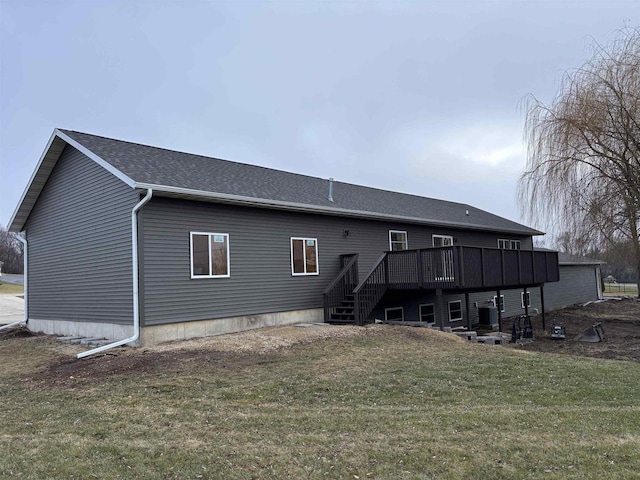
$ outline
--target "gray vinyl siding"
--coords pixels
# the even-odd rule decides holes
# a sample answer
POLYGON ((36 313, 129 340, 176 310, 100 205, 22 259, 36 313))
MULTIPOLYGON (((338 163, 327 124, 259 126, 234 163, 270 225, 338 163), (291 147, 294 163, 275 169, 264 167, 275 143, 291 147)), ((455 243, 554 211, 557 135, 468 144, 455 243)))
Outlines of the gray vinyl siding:
POLYGON ((577 304, 584 303, 598 299, 598 292, 596 272, 597 267, 593 265, 560 265, 560 281, 558 282, 545 284, 544 290, 545 300, 545 307, 548 309, 555 309, 577 304))
MULTIPOLYGON (((333 281, 339 271, 339 254, 359 253, 359 272, 362 279, 383 252, 389 250, 389 230, 407 230, 409 249, 432 247, 432 234, 453 235, 457 245, 476 245, 497 248, 497 238, 504 238, 504 234, 429 227, 420 225, 339 217, 155 197, 142 210, 144 239, 142 263, 143 269, 144 325, 151 325, 322 307, 322 290, 333 281), (229 233, 230 265, 230 278, 190 279, 190 232, 229 233), (291 276, 290 237, 316 238, 318 242, 319 276, 291 276)), ((522 240, 522 248, 530 248, 530 237, 513 237, 522 240)))
POLYGON ((67 146, 53 170, 26 223, 28 246, 28 309, 30 318, 46 320, 63 320, 83 322, 102 322, 128 324, 132 322, 131 219, 130 214, 139 197, 138 193, 74 148, 67 146))

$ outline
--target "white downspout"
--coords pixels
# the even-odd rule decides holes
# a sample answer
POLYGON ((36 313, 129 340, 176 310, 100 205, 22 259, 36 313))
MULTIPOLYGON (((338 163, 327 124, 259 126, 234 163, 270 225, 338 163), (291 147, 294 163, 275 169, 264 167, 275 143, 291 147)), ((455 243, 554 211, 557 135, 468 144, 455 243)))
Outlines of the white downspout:
POLYGON ((132 236, 132 251, 133 285, 133 327, 134 333, 132 337, 118 341, 90 350, 77 354, 77 358, 81 358, 123 345, 134 342, 139 339, 140 333, 139 302, 139 287, 138 256, 138 230, 137 211, 141 208, 152 198, 153 190, 149 188, 146 195, 133 209, 131 214, 132 236))
POLYGON ((17 233, 16 238, 24 245, 23 256, 23 267, 24 303, 24 316, 23 320, 16 321, 6 325, 0 326, 0 330, 7 329, 24 323, 25 325, 28 321, 27 283, 27 264, 28 246, 26 238, 17 233))

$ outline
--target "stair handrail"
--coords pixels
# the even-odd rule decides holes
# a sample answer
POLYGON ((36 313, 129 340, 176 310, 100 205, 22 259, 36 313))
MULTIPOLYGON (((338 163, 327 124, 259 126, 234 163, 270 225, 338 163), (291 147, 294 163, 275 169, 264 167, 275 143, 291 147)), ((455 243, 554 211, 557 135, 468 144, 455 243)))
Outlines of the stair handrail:
POLYGON ((384 252, 375 263, 368 273, 353 291, 354 297, 354 309, 356 324, 363 325, 366 318, 381 299, 388 288, 388 279, 385 278, 384 288, 377 291, 374 297, 365 299, 367 300, 365 304, 363 304, 361 296, 364 287, 374 275, 379 268, 386 266, 387 262, 388 252, 384 252))
POLYGON ((357 262, 359 254, 350 254, 352 257, 349 261, 340 271, 334 280, 323 290, 323 294, 328 294, 337 284, 347 273, 351 268, 353 264, 357 262))
POLYGON ((358 260, 359 254, 347 254, 351 257, 340 271, 336 277, 323 292, 323 300, 324 316, 325 322, 329 321, 331 314, 331 309, 337 307, 340 303, 346 299, 346 295, 351 293, 354 288, 347 284, 346 276, 351 274, 357 283, 358 279, 358 260))

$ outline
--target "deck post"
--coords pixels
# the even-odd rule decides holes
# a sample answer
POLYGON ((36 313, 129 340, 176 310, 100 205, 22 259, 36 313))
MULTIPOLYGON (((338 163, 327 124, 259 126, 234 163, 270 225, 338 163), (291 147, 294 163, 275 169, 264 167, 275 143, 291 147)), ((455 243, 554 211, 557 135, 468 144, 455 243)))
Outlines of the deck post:
POLYGON ((527 300, 527 287, 524 287, 523 292, 523 303, 525 310, 525 314, 528 318, 529 314, 529 308, 527 300))
POLYGON ((329 311, 327 294, 325 293, 323 293, 323 297, 324 317, 324 322, 327 323, 328 323, 329 319, 329 311))
POLYGON ((390 255, 386 254, 383 261, 384 265, 384 271, 385 285, 388 290, 389 287, 390 280, 389 269, 389 256, 390 255))
POLYGON ((465 291, 465 304, 467 319, 467 326, 468 330, 471 330, 471 321, 470 312, 469 297, 469 293, 465 291))
POLYGON ((359 326, 362 325, 360 317, 361 311, 360 313, 359 296, 359 292, 354 293, 354 318, 355 324, 359 326))
POLYGON ((501 290, 499 289, 497 290, 496 303, 497 308, 498 322, 499 332, 502 332, 502 312, 500 306, 500 302, 501 290))
POLYGON ((541 306, 542 316, 542 329, 546 331, 545 307, 544 298, 544 284, 541 284, 540 287, 541 306))
POLYGON ((461 247, 455 247, 455 251, 458 253, 456 262, 457 260, 458 268, 458 278, 453 280, 457 280, 456 285, 460 287, 465 287, 465 278, 464 271, 465 273, 464 263, 464 249, 461 247))
POLYGON ((438 304, 439 316, 439 328, 442 332, 444 329, 444 306, 442 289, 438 289, 437 288, 436 293, 438 304))

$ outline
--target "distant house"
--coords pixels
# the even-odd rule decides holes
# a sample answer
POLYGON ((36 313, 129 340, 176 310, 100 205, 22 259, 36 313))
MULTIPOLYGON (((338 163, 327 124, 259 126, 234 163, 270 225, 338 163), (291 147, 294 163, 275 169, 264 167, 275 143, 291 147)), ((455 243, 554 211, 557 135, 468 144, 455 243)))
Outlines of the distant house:
POLYGON ((469 326, 478 321, 480 309, 494 303, 501 317, 524 313, 535 307, 541 310, 545 284, 560 280, 557 252, 533 250, 532 237, 543 233, 468 205, 376 189, 64 130, 55 130, 12 218, 9 230, 22 233, 27 241, 27 311, 29 329, 48 333, 126 339, 146 343, 239 331, 263 326, 318 321, 362 324, 377 319, 425 322, 439 327, 469 326))

